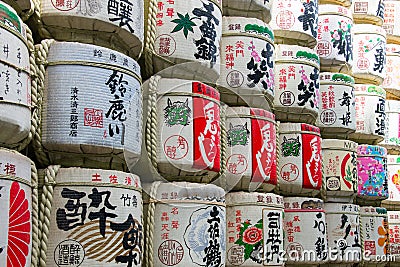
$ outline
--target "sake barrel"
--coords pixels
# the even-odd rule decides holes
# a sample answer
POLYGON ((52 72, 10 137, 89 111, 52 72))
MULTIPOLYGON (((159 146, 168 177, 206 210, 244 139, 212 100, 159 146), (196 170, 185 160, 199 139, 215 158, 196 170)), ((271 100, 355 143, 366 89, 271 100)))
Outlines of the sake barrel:
POLYGON ((358 185, 358 196, 357 202, 362 204, 370 202, 371 203, 380 201, 388 198, 387 158, 387 152, 385 148, 379 146, 363 145, 359 145, 357 151, 358 155, 357 160, 358 178, 359 176, 358 185))
POLYGON ((385 138, 379 145, 384 147, 388 150, 388 154, 400 154, 400 124, 399 126, 400 120, 400 102, 395 100, 387 100, 385 104, 386 123, 385 132, 385 138))
POLYGON ((145 52, 146 72, 147 76, 153 75, 163 70, 172 78, 193 79, 203 79, 209 82, 215 83, 220 73, 220 44, 222 32, 222 1, 200 0, 177 1, 171 0, 146 0, 144 4, 148 5, 151 11, 147 16, 146 20, 147 24, 145 52))
POLYGON ((318 1, 320 5, 325 4, 332 4, 339 5, 345 7, 350 7, 352 3, 352 0, 322 0, 318 1))
POLYGON ((2 1, 0 4, 0 35, 2 36, 0 42, 3 51, 0 55, 0 86, 3 90, 0 90, 0 143, 3 146, 14 146, 27 138, 31 127, 31 97, 30 56, 28 50, 26 27, 13 9, 2 1))
POLYGON ((385 208, 365 207, 360 207, 360 225, 361 231, 362 249, 364 261, 362 262, 366 265, 370 265, 374 266, 386 264, 387 258, 389 251, 389 240, 388 217, 387 212, 385 208))
POLYGON ((352 203, 353 200, 357 193, 358 185, 357 160, 357 143, 348 140, 328 139, 322 139, 322 153, 324 173, 323 193, 326 197, 326 201, 331 202, 343 202, 352 203))
POLYGON ((354 0, 352 4, 353 18, 355 23, 360 24, 369 24, 382 25, 384 18, 385 2, 387 1, 381 0, 369 0, 365 1, 361 0, 354 0))
POLYGON ((387 39, 388 43, 395 44, 399 44, 400 42, 400 30, 397 26, 400 22, 400 2, 399 2, 395 0, 391 1, 392 0, 385 0, 384 6, 384 21, 382 26, 385 30, 387 34, 387 39))
POLYGON ((360 225, 360 208, 358 205, 337 203, 325 203, 324 207, 326 214, 326 220, 328 244, 328 248, 335 257, 329 259, 329 262, 333 264, 340 264, 340 266, 347 265, 351 266, 351 264, 361 262, 361 248, 360 225))
POLYGON ((321 140, 318 128, 307 124, 293 123, 281 123, 279 130, 279 141, 278 145, 281 152, 281 155, 278 163, 279 187, 280 192, 284 195, 314 195, 318 194, 322 184, 322 165, 321 144, 321 140))
POLYGON ((46 61, 47 68, 40 64, 41 77, 45 77, 39 89, 43 95, 42 125, 37 130, 35 142, 38 159, 44 164, 61 164, 65 166, 75 166, 97 168, 125 169, 125 156, 133 161, 138 158, 141 152, 141 115, 142 103, 140 69, 139 65, 132 59, 113 50, 92 45, 68 42, 54 42, 44 41, 37 49, 42 65, 46 61))
POLYGON ((400 98, 400 45, 392 44, 387 44, 386 49, 386 76, 382 84, 382 86, 387 93, 387 97, 400 98))
POLYGON ((284 243, 286 254, 288 258, 285 266, 290 265, 292 266, 300 264, 316 265, 324 263, 327 261, 327 255, 324 249, 328 246, 327 239, 325 212, 323 208, 323 201, 316 198, 286 197, 284 200, 284 209, 285 215, 284 220, 284 228, 285 234, 284 243), (309 252, 313 250, 313 254, 309 252))
POLYGON ((151 185, 149 201, 145 207, 146 231, 144 266, 175 266, 179 267, 186 266, 224 266, 226 257, 226 216, 224 190, 214 185, 197 184, 184 182, 164 183, 155 182, 151 185))
POLYGON ((352 74, 356 81, 356 83, 372 83, 376 85, 380 85, 386 76, 386 69, 385 65, 386 59, 386 34, 383 28, 379 26, 368 24, 355 24, 353 28, 354 36, 354 64, 352 70, 352 74))
MULTIPOLYGON (((2 148, 0 151, 0 201, 1 212, 0 235, 2 246, 2 251, 0 254, 0 266, 18 266, 27 267, 31 266, 31 257, 34 258, 32 248, 37 248, 36 244, 31 244, 38 241, 37 236, 38 231, 37 224, 37 211, 32 211, 32 201, 33 197, 32 190, 32 186, 36 183, 35 176, 31 169, 31 160, 17 152, 2 148), (32 231, 36 232, 36 240, 32 235, 32 231)), ((37 202, 35 207, 37 210, 37 202)), ((36 260, 38 255, 36 252, 36 260)))
POLYGON ((328 138, 347 137, 349 133, 354 132, 356 127, 356 112, 355 101, 354 80, 351 76, 339 73, 334 73, 324 72, 320 74, 320 88, 319 101, 320 105, 319 114, 317 121, 317 126, 320 128, 322 137, 328 138))
POLYGON ((123 172, 97 169, 63 168, 56 166, 50 166, 46 171, 45 182, 41 202, 40 216, 42 240, 47 246, 41 245, 41 255, 47 255, 42 260, 46 262, 46 267, 55 267, 64 265, 81 266, 119 266, 124 263, 133 266, 142 266, 142 261, 144 234, 142 220, 143 213, 141 187, 139 176, 123 172))
POLYGON ((222 24, 223 28, 222 32, 221 51, 221 76, 217 82, 219 91, 221 92, 221 101, 228 104, 235 105, 243 105, 268 109, 271 109, 274 96, 274 47, 273 42, 274 38, 273 33, 269 26, 265 23, 257 19, 252 18, 232 17, 223 17, 222 24))
POLYGON ((144 87, 144 107, 143 114, 147 114, 144 127, 146 142, 143 142, 144 148, 141 159, 133 169, 139 175, 145 175, 153 170, 167 180, 181 180, 208 183, 215 179, 225 167, 225 160, 222 150, 225 131, 224 124, 220 121, 224 119, 223 110, 219 101, 219 91, 201 82, 189 80, 162 78, 154 75, 144 87))
POLYGON ((352 33, 353 21, 352 14, 349 8, 346 8, 340 5, 324 4, 326 5, 319 5, 317 44, 315 50, 320 58, 321 70, 346 73, 350 73, 353 63, 353 37, 352 33))
POLYGON ((144 7, 142 1, 134 0, 99 1, 89 0, 84 1, 76 0, 65 1, 47 0, 40 0, 40 16, 41 24, 38 26, 44 28, 39 30, 43 38, 53 38, 60 41, 73 41, 93 44, 113 49, 127 54, 136 59, 140 56, 143 47, 144 33, 144 7))
POLYGON ((35 4, 34 5, 34 0, 4 0, 3 2, 7 3, 8 5, 12 6, 12 7, 25 22, 34 12, 35 4))
POLYGON ((281 196, 269 193, 254 193, 236 192, 226 194, 227 244, 226 266, 283 266, 284 262, 281 258, 280 252, 284 251, 283 215, 284 202, 281 196))
POLYGON ((384 207, 391 210, 400 210, 400 207, 397 205, 400 204, 400 177, 399 179, 400 173, 400 156, 394 155, 388 155, 387 158, 387 168, 388 174, 387 172, 388 186, 388 199, 382 201, 382 207, 384 207))
POLYGON ((294 122, 315 123, 318 115, 319 103, 319 92, 320 88, 319 79, 319 57, 310 49, 304 47, 288 45, 276 45, 275 72, 275 90, 274 107, 277 120, 294 122))
POLYGON ((310 0, 311 1, 295 0, 275 0, 272 4, 272 9, 271 14, 272 18, 270 24, 274 31, 275 39, 275 43, 296 45, 314 48, 316 43, 318 24, 318 1, 310 0))
POLYGON ((356 129, 355 133, 350 134, 350 139, 359 143, 370 143, 374 144, 378 143, 384 139, 386 123, 385 103, 386 95, 385 90, 378 86, 367 84, 355 84, 355 89, 356 129))
POLYGON ((231 107, 226 109, 227 141, 226 182, 225 190, 229 191, 233 188, 237 190, 254 191, 260 187, 265 191, 270 191, 274 189, 277 183, 276 163, 277 159, 276 140, 276 127, 275 116, 270 112, 260 109, 241 107, 231 107))
POLYGON ((388 215, 389 238, 389 253, 391 258, 389 264, 389 266, 395 266, 399 264, 400 260, 400 215, 398 211, 387 211, 388 215), (391 261, 396 261, 394 262, 391 261))
POLYGON ((271 19, 271 11, 273 0, 264 0, 266 1, 260 0, 251 1, 239 0, 226 0, 222 2, 223 6, 223 15, 231 17, 237 16, 241 16, 249 18, 256 18, 261 20, 267 23, 269 23, 271 19))

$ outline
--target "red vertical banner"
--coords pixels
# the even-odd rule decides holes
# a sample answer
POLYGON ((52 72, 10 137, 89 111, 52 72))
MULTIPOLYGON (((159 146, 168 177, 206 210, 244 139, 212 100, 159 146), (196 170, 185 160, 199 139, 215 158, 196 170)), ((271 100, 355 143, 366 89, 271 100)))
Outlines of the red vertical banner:
POLYGON ((219 94, 214 88, 198 82, 192 82, 192 93, 201 94, 216 100, 214 101, 199 97, 193 97, 193 119, 194 157, 193 168, 200 169, 206 169, 217 172, 220 172, 220 136, 221 132, 220 127, 220 119, 219 94))
POLYGON ((306 124, 302 124, 302 131, 313 132, 317 134, 307 133, 302 133, 302 143, 303 165, 303 188, 314 189, 321 190, 322 182, 322 166, 321 143, 321 139, 319 135, 319 128, 306 124))
MULTIPOLYGON (((277 184, 276 159, 276 128, 274 123, 270 121, 252 118, 251 120, 252 158, 252 182, 262 183, 277 184)), ((251 115, 255 115, 268 118, 273 119, 273 114, 260 109, 251 109, 251 115)))

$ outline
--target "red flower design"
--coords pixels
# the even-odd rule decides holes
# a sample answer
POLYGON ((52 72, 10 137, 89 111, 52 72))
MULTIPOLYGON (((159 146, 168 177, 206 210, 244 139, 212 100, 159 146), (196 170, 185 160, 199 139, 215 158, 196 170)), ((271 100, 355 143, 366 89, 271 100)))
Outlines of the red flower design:
POLYGON ((248 244, 253 245, 262 240, 262 230, 258 228, 253 226, 254 227, 250 227, 243 232, 243 242, 247 243, 248 244))

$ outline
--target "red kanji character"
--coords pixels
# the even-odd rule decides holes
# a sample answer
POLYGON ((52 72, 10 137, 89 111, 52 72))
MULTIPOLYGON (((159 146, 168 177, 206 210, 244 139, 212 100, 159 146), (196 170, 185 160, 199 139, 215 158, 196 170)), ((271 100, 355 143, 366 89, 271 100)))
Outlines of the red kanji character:
POLYGON ((95 182, 101 182, 102 181, 101 176, 100 174, 96 173, 92 175, 92 181, 95 182))
POLYGON ((115 175, 110 175, 109 177, 110 183, 117 184, 118 182, 118 177, 115 175))

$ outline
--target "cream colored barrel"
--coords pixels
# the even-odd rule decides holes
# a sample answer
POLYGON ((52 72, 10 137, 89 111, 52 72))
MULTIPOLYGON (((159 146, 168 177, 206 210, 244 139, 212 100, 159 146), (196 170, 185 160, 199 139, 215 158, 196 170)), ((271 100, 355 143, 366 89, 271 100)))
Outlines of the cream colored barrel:
POLYGON ((221 1, 208 0, 204 1, 198 0, 179 1, 169 0, 145 0, 146 12, 146 37, 144 54, 146 76, 150 76, 161 72, 171 78, 192 79, 198 79, 213 83, 217 80, 220 74, 220 45, 222 30, 222 5, 221 1))
POLYGON ((0 266, 18 266, 25 267, 38 266, 38 210, 37 195, 37 173, 33 162, 28 158, 17 152, 11 150, 0 148, 0 214, 1 218, 0 227, 0 235, 2 250, 0 254, 0 266))
POLYGON ((40 86, 40 92, 43 97, 42 124, 35 136, 36 153, 39 161, 44 164, 61 164, 65 166, 78 166, 82 167, 122 169, 126 168, 125 157, 135 162, 141 153, 141 114, 142 104, 140 68, 136 61, 122 54, 112 50, 92 45, 68 42, 56 42, 44 41, 36 47, 38 53, 42 80, 40 86), (48 62, 45 67, 44 62, 48 62))
POLYGON ((317 43, 315 50, 320 58, 321 68, 322 71, 326 71, 346 73, 351 73, 353 62, 353 35, 352 31, 353 25, 353 21, 352 14, 349 8, 346 8, 340 5, 324 4, 320 4, 319 7, 318 24, 317 43))
POLYGON ((271 19, 271 11, 273 0, 256 0, 252 1, 242 0, 226 0, 222 2, 223 6, 223 15, 233 17, 237 16, 241 16, 251 18, 256 18, 261 20, 267 23, 269 23, 271 19))
POLYGON ((318 1, 313 1, 291 0, 287 1, 281 0, 275 0, 272 4, 272 9, 271 14, 272 18, 270 24, 274 31, 275 39, 275 43, 296 45, 314 48, 316 44, 317 31, 318 25, 318 1))
POLYGON ((388 155, 387 158, 387 168, 388 174, 387 172, 388 186, 388 199, 382 201, 382 207, 384 207, 390 210, 400 210, 400 176, 400 156, 394 155, 388 155))
POLYGON ((315 195, 319 193, 322 185, 322 166, 321 143, 321 139, 318 128, 307 124, 293 123, 281 123, 279 127, 279 141, 278 145, 281 153, 277 168, 279 183, 279 190, 282 195, 315 195))
POLYGON ((21 18, 25 21, 34 13, 35 4, 34 6, 34 0, 5 0, 2 2, 4 2, 13 7, 21 18))
POLYGON ((78 266, 107 266, 118 267, 122 264, 133 266, 142 266, 144 232, 142 220, 143 210, 140 177, 128 173, 117 171, 95 169, 63 168, 59 166, 50 166, 45 171, 44 183, 40 210, 41 232, 41 266, 48 267, 56 267, 65 265, 78 266))
POLYGON ((276 119, 280 121, 301 122, 314 124, 318 115, 318 110, 320 106, 319 99, 320 86, 319 81, 319 57, 310 49, 304 47, 287 45, 276 45, 275 72, 275 91, 274 106, 276 119))
POLYGON ((256 193, 236 192, 234 193, 228 193, 226 197, 227 245, 226 266, 247 266, 251 267, 256 266, 283 266, 284 263, 279 254, 284 248, 284 227, 283 220, 284 216, 283 211, 284 206, 283 197, 275 194, 267 193, 256 193))
POLYGON ((145 233, 146 238, 145 245, 144 266, 174 266, 178 267, 197 266, 224 266, 226 261, 226 235, 227 231, 226 224, 225 194, 224 190, 214 185, 197 184, 181 182, 167 183, 155 182, 149 186, 147 191, 150 195, 145 195, 145 233))
POLYGON ((354 0, 352 3, 352 7, 354 22, 358 24, 370 24, 381 25, 383 24, 384 16, 385 5, 386 1, 382 0, 369 0, 365 1, 361 0, 354 0))
POLYGON ((230 191, 231 189, 248 191, 252 192, 260 188, 265 192, 273 190, 277 184, 277 151, 276 147, 277 143, 277 139, 275 116, 270 112, 260 109, 241 107, 229 107, 226 111, 227 143, 226 180, 225 190, 230 191))
POLYGON ((2 53, 0 53, 0 86, 2 89, 0 91, 0 145, 8 147, 13 147, 27 139, 31 129, 31 76, 30 55, 28 49, 28 44, 27 31, 26 27, 13 9, 2 1, 0 4, 0 29, 2 53))
POLYGON ((381 85, 386 75, 386 32, 382 27, 370 24, 355 24, 353 28, 354 36, 354 62, 352 70, 352 74, 356 81, 356 83, 372 83, 376 85, 381 85))
POLYGON ((359 179, 358 186, 357 204, 366 205, 379 202, 388 198, 388 187, 387 158, 387 150, 384 148, 379 146, 363 145, 359 145, 357 151, 358 156, 357 160, 358 175, 359 179))
POLYGON ((352 203, 354 198, 357 194, 358 186, 357 159, 357 143, 351 141, 334 139, 323 139, 322 142, 323 176, 324 181, 322 190, 327 202, 343 202, 352 203))
POLYGON ((385 0, 384 5, 385 5, 384 12, 384 21, 382 26, 385 30, 387 34, 387 42, 393 44, 400 44, 400 30, 398 26, 400 22, 400 2, 395 0, 385 0))
POLYGON ((267 24, 257 19, 252 18, 234 17, 223 17, 222 24, 221 59, 221 75, 217 83, 218 88, 221 93, 221 101, 227 104, 234 105, 242 105, 267 109, 271 110, 274 97, 274 39, 273 32, 267 24))
POLYGON ((321 135, 325 138, 335 138, 342 137, 346 138, 349 134, 355 131, 356 127, 356 110, 355 103, 354 80, 351 76, 339 73, 322 72, 320 75, 320 88, 319 101, 320 105, 319 114, 317 121, 317 125, 321 131, 321 135))
POLYGON ((395 258, 390 259, 389 266, 394 266, 399 265, 400 261, 400 215, 399 211, 387 211, 388 215, 389 238, 389 251, 390 255, 395 258))
POLYGON ((351 264, 360 262, 362 258, 361 249, 362 244, 360 234, 360 206, 352 204, 330 203, 325 203, 324 207, 326 214, 327 235, 328 241, 328 247, 334 254, 338 258, 329 259, 329 264, 340 264, 340 266, 351 266, 351 264))
POLYGON ((376 144, 380 142, 384 139, 386 123, 386 116, 385 109, 386 95, 385 90, 378 86, 367 84, 355 84, 355 89, 356 129, 355 133, 350 134, 350 139, 359 143, 376 144))
POLYGON ((387 44, 386 49, 386 75, 385 79, 382 84, 382 88, 383 87, 387 93, 387 97, 390 97, 396 99, 400 98, 400 45, 392 44, 387 44))
POLYGON ((387 212, 385 208, 365 207, 360 207, 360 223, 361 233, 362 249, 363 255, 367 255, 362 263, 367 266, 384 266, 387 262, 387 257, 389 250, 389 239, 388 235, 389 231, 388 224, 388 217, 387 212))
POLYGON ((285 266, 292 266, 302 264, 313 265, 324 264, 327 260, 327 256, 323 248, 327 248, 328 243, 327 238, 325 212, 323 208, 323 201, 316 198, 286 197, 284 200, 284 208, 285 214, 284 221, 285 237, 284 242, 285 250, 288 260, 285 264, 285 266), (316 252, 310 254, 310 251, 316 252))
POLYGON ((388 154, 400 154, 400 124, 399 126, 400 120, 400 102, 396 100, 387 100, 385 104, 386 121, 385 134, 385 138, 379 145, 384 147, 388 150, 388 154))
POLYGON ((47 0, 40 0, 40 6, 36 8, 40 10, 40 22, 39 27, 43 27, 39 31, 43 38, 53 38, 60 41, 73 41, 93 44, 105 47, 125 53, 136 59, 140 56, 143 47, 144 35, 144 9, 142 1, 134 0, 101 1, 91 0, 71 0, 67 1, 47 0))

